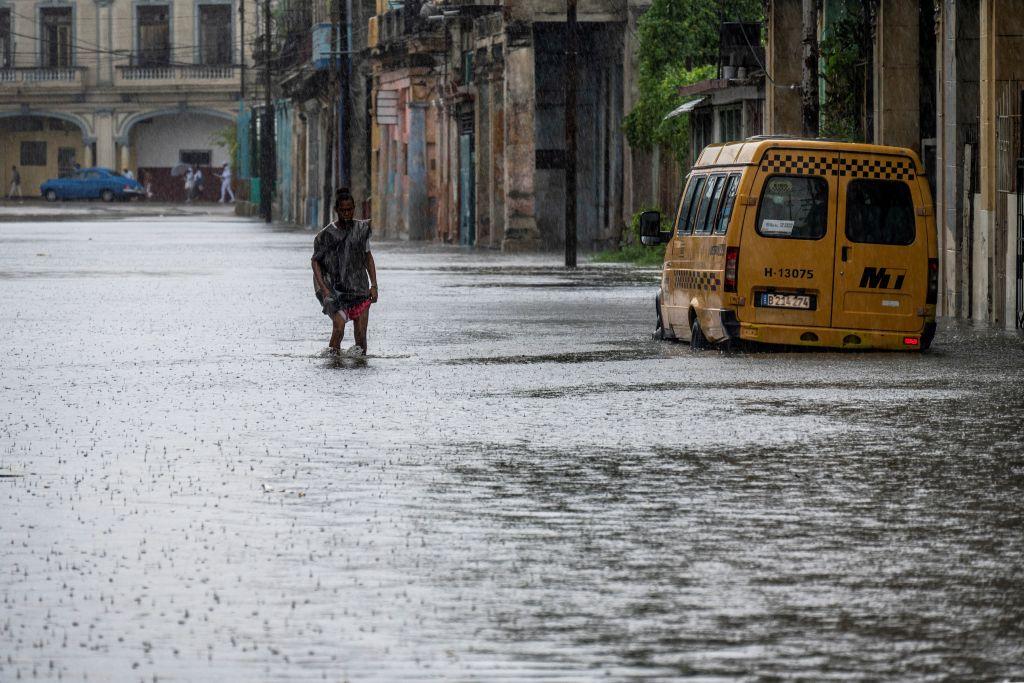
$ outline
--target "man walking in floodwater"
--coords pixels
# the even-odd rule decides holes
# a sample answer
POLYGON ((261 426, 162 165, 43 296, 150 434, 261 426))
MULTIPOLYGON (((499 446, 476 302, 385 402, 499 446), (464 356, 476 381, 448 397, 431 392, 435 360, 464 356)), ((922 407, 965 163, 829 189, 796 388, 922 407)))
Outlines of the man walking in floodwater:
POLYGON ((346 351, 346 355, 358 357, 366 355, 369 308, 378 298, 375 265, 369 242, 372 231, 368 220, 354 220, 354 201, 347 188, 339 188, 335 194, 334 210, 339 218, 320 231, 314 241, 314 252, 311 260, 316 296, 321 303, 324 314, 331 318, 333 326, 327 354, 339 355, 346 322, 354 321, 355 344, 346 351))

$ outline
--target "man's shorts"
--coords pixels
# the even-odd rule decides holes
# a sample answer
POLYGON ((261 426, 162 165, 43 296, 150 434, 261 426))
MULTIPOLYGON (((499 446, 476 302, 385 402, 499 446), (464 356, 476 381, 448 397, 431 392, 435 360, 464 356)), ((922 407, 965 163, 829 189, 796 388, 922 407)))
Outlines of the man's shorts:
POLYGON ((346 306, 337 295, 332 295, 327 297, 323 301, 323 313, 333 319, 334 315, 340 313, 344 321, 354 320, 358 318, 369 309, 371 302, 369 298, 357 303, 346 306))

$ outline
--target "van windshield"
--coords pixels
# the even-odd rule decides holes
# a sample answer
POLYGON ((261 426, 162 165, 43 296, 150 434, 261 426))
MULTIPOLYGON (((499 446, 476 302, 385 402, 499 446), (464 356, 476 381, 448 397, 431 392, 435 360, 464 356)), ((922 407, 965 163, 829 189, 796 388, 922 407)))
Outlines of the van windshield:
POLYGON ((764 237, 802 239, 821 239, 827 232, 828 184, 823 178, 803 176, 772 176, 765 182, 758 213, 757 232, 764 237))
POLYGON ((915 240, 914 210, 909 188, 904 182, 883 180, 852 180, 847 190, 846 235, 851 242, 892 245, 911 245, 915 240))

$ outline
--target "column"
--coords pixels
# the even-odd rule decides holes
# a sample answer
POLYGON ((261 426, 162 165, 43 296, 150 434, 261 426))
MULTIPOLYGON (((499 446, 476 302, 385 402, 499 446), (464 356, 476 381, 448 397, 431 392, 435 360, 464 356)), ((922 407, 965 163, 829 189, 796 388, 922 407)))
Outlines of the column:
POLYGON ((490 138, 489 142, 491 149, 491 187, 492 247, 499 247, 503 242, 505 231, 504 143, 504 101, 503 62, 493 65, 489 82, 490 94, 490 138))
POLYGON ((765 85, 766 95, 764 114, 764 134, 782 134, 801 135, 802 125, 799 89, 793 88, 801 83, 801 61, 799 50, 802 37, 801 27, 802 23, 801 0, 771 0, 766 23, 766 64, 767 72, 773 76, 774 82, 768 80, 765 85))
MULTIPOLYGON (((130 147, 126 138, 122 138, 117 141, 120 153, 119 155, 120 161, 118 167, 114 170, 121 172, 131 168, 130 147)), ((132 169, 133 174, 136 172, 132 169)))
POLYGON ((112 110, 98 110, 95 115, 96 146, 97 145, 95 165, 101 167, 114 168, 116 164, 113 114, 112 110))
POLYGON ((540 247, 540 236, 536 221, 534 187, 535 165, 535 111, 536 105, 534 48, 531 40, 515 44, 508 44, 505 62, 505 105, 507 112, 505 119, 505 183, 506 192, 505 215, 505 237, 502 244, 502 250, 511 252, 533 250, 540 247))
POLYGON ((980 30, 979 71, 980 75, 979 158, 979 185, 975 216, 975 227, 972 258, 974 280, 972 290, 972 318, 977 321, 990 321, 992 317, 990 302, 991 294, 991 274, 993 254, 993 231, 995 219, 996 185, 996 140, 995 25, 995 0, 982 0, 979 4, 980 30))
POLYGON ((875 90, 874 106, 875 140, 880 144, 908 147, 920 153, 919 39, 919 3, 905 0, 881 0, 878 12, 873 81, 875 90))
POLYGON ((83 168, 89 168, 96 165, 93 153, 93 146, 96 142, 96 138, 83 137, 84 155, 84 159, 82 165, 83 168))

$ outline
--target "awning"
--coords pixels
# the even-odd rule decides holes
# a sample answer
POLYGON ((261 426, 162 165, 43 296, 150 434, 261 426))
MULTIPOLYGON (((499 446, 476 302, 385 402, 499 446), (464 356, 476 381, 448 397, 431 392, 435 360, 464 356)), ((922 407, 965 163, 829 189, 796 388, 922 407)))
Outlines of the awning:
POLYGON ((707 99, 707 97, 699 97, 681 105, 664 117, 664 121, 678 116, 682 114, 691 112, 695 108, 707 99))

